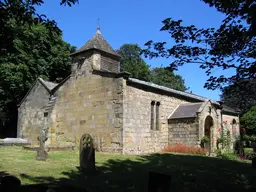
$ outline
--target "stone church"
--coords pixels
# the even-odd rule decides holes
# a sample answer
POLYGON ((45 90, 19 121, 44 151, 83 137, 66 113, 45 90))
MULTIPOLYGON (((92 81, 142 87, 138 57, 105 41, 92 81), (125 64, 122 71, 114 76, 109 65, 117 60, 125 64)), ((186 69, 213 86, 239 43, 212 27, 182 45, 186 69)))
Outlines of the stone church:
POLYGON ((38 137, 42 128, 47 127, 48 139, 45 144, 50 147, 78 145, 82 135, 88 133, 93 137, 95 144, 96 150, 103 151, 119 152, 125 154, 137 154, 157 152, 161 151, 165 146, 180 143, 200 147, 201 140, 206 134, 210 139, 210 151, 216 150, 216 142, 219 135, 218 131, 222 121, 226 121, 230 131, 233 137, 239 134, 239 120, 238 113, 227 107, 223 107, 220 103, 191 93, 179 91, 129 77, 129 73, 124 72, 120 72, 120 57, 113 49, 103 37, 98 27, 96 34, 85 44, 72 55, 73 62, 71 75, 58 84, 38 78, 37 80, 19 105, 17 132, 18 137, 29 140, 34 146, 39 144, 38 137))

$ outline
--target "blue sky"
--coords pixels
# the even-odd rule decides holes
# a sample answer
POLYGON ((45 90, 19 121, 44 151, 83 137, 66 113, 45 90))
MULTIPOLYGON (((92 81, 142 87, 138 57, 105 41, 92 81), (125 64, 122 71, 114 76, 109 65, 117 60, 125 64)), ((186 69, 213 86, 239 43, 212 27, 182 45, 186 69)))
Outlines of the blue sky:
MULTIPOLYGON (((168 33, 158 31, 162 26, 162 20, 169 17, 176 19, 182 19, 186 25, 193 24, 198 27, 218 27, 224 17, 222 14, 218 13, 215 9, 210 7, 199 0, 111 0, 96 0, 92 1, 86 0, 79 0, 79 3, 71 7, 59 6, 60 0, 45 0, 45 4, 38 8, 38 12, 46 14, 51 19, 55 20, 63 32, 63 39, 67 42, 79 48, 89 39, 93 36, 96 31, 97 25, 97 19, 100 18, 101 31, 104 37, 115 50, 125 43, 138 43, 142 48, 148 40, 159 41, 167 41, 171 43, 168 33)), ((219 91, 206 90, 203 86, 207 78, 203 70, 199 68, 196 64, 189 64, 180 68, 175 74, 180 74, 185 80, 186 85, 194 94, 198 94, 215 100, 219 100, 219 91)), ((168 66, 170 60, 164 59, 145 60, 152 67, 168 66)), ((224 72, 220 69, 214 72, 214 75, 219 75, 224 72)))

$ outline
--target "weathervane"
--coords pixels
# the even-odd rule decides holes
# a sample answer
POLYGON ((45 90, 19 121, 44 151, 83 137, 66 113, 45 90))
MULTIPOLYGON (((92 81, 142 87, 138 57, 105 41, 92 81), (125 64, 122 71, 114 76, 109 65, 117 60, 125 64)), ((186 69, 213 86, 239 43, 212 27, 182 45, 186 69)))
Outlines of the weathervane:
POLYGON ((100 21, 99 23, 100 19, 99 18, 97 19, 98 23, 97 30, 100 31, 100 21))

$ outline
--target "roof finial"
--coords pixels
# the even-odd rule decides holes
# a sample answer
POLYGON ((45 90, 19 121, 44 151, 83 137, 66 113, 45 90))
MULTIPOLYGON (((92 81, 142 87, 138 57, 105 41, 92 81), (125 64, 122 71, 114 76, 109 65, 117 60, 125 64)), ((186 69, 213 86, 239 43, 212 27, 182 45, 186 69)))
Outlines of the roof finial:
POLYGON ((98 20, 97 32, 95 33, 101 34, 100 29, 100 24, 99 23, 100 19, 98 17, 97 21, 98 20))

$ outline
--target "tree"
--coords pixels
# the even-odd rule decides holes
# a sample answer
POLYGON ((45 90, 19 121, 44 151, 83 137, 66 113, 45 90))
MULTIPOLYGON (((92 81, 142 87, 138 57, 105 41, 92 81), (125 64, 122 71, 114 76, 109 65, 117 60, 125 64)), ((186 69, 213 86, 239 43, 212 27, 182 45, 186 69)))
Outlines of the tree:
POLYGON ((246 134, 249 135, 256 135, 256 106, 252 106, 250 110, 243 115, 241 119, 241 123, 245 126, 246 130, 246 134))
POLYGON ((161 67, 153 68, 152 71, 143 59, 142 60, 141 53, 142 49, 136 44, 123 44, 118 51, 121 57, 120 66, 121 64, 121 71, 125 71, 131 73, 131 77, 146 81, 150 81, 157 84, 178 90, 185 91, 186 89, 184 82, 184 81, 181 76, 177 75, 176 75, 171 71, 169 67, 161 67))
POLYGON ((0 11, 1 15, 0 22, 1 26, 0 33, 0 41, 1 45, 0 50, 0 79, 0 130, 4 135, 15 136, 16 132, 17 116, 17 106, 34 82, 37 77, 42 77, 47 80, 55 81, 59 81, 66 77, 70 72, 71 59, 69 54, 76 49, 62 40, 62 34, 60 29, 55 25, 53 25, 54 22, 46 19, 41 21, 37 20, 41 17, 36 15, 34 7, 35 2, 44 2, 42 1, 28 1, 11 0, 7 1, 0 1, 0 11))
POLYGON ((146 43, 147 49, 142 51, 145 56, 151 58, 159 57, 172 58, 174 60, 170 63, 170 67, 176 71, 178 67, 188 63, 191 64, 198 64, 200 68, 205 69, 209 78, 205 84, 205 87, 209 89, 215 89, 247 79, 255 79, 256 67, 256 5, 255 1, 251 0, 201 0, 205 3, 212 7, 214 7, 220 12, 225 14, 226 16, 219 28, 198 28, 193 25, 186 26, 182 24, 182 20, 174 20, 171 18, 164 19, 161 31, 167 31, 174 40, 177 43, 171 47, 166 47, 166 42, 157 42, 149 41, 146 43), (212 75, 212 73, 216 68, 220 68, 224 70, 231 69, 236 69, 236 74, 231 76, 226 76, 222 75, 218 77, 212 75))
POLYGON ((173 71, 168 67, 161 67, 157 68, 153 68, 152 71, 152 75, 153 77, 152 82, 162 86, 168 87, 173 89, 182 91, 186 91, 187 89, 185 85, 184 79, 179 75, 175 75, 173 71))
POLYGON ((254 79, 250 80, 248 80, 240 81, 234 84, 224 87, 222 90, 221 100, 228 106, 234 109, 239 110, 241 114, 243 114, 249 110, 252 106, 256 106, 256 94, 255 96, 256 88, 256 80, 254 79))
MULTIPOLYGON (((0 32, 0 57, 7 54, 12 51, 14 41, 15 37, 19 36, 23 25, 27 25, 31 26, 31 25, 40 23, 44 25, 52 31, 60 34, 61 30, 57 26, 56 22, 53 20, 49 20, 45 15, 41 15, 37 14, 35 6, 39 6, 43 4, 45 0, 0 0, 0 27, 1 25, 0 32)), ((59 5, 66 5, 70 6, 73 4, 78 3, 78 0, 61 0, 59 5)))
POLYGON ((142 59, 140 54, 142 49, 136 44, 125 44, 123 45, 122 45, 118 51, 118 52, 121 57, 120 65, 121 71, 125 71, 131 73, 131 77, 146 81, 150 81, 151 79, 151 72, 148 65, 147 66, 146 62, 142 59))
POLYGON ((13 51, 8 53, 7 55, 0 58, 0 79, 1 77, 0 86, 0 118, 2 122, 2 125, 6 131, 11 131, 10 127, 16 127, 17 106, 38 77, 42 77, 47 80, 58 82, 60 81, 69 75, 71 71, 71 60, 70 53, 76 49, 62 40, 58 33, 53 34, 43 25, 39 24, 32 26, 24 26, 23 33, 14 39, 13 51))

